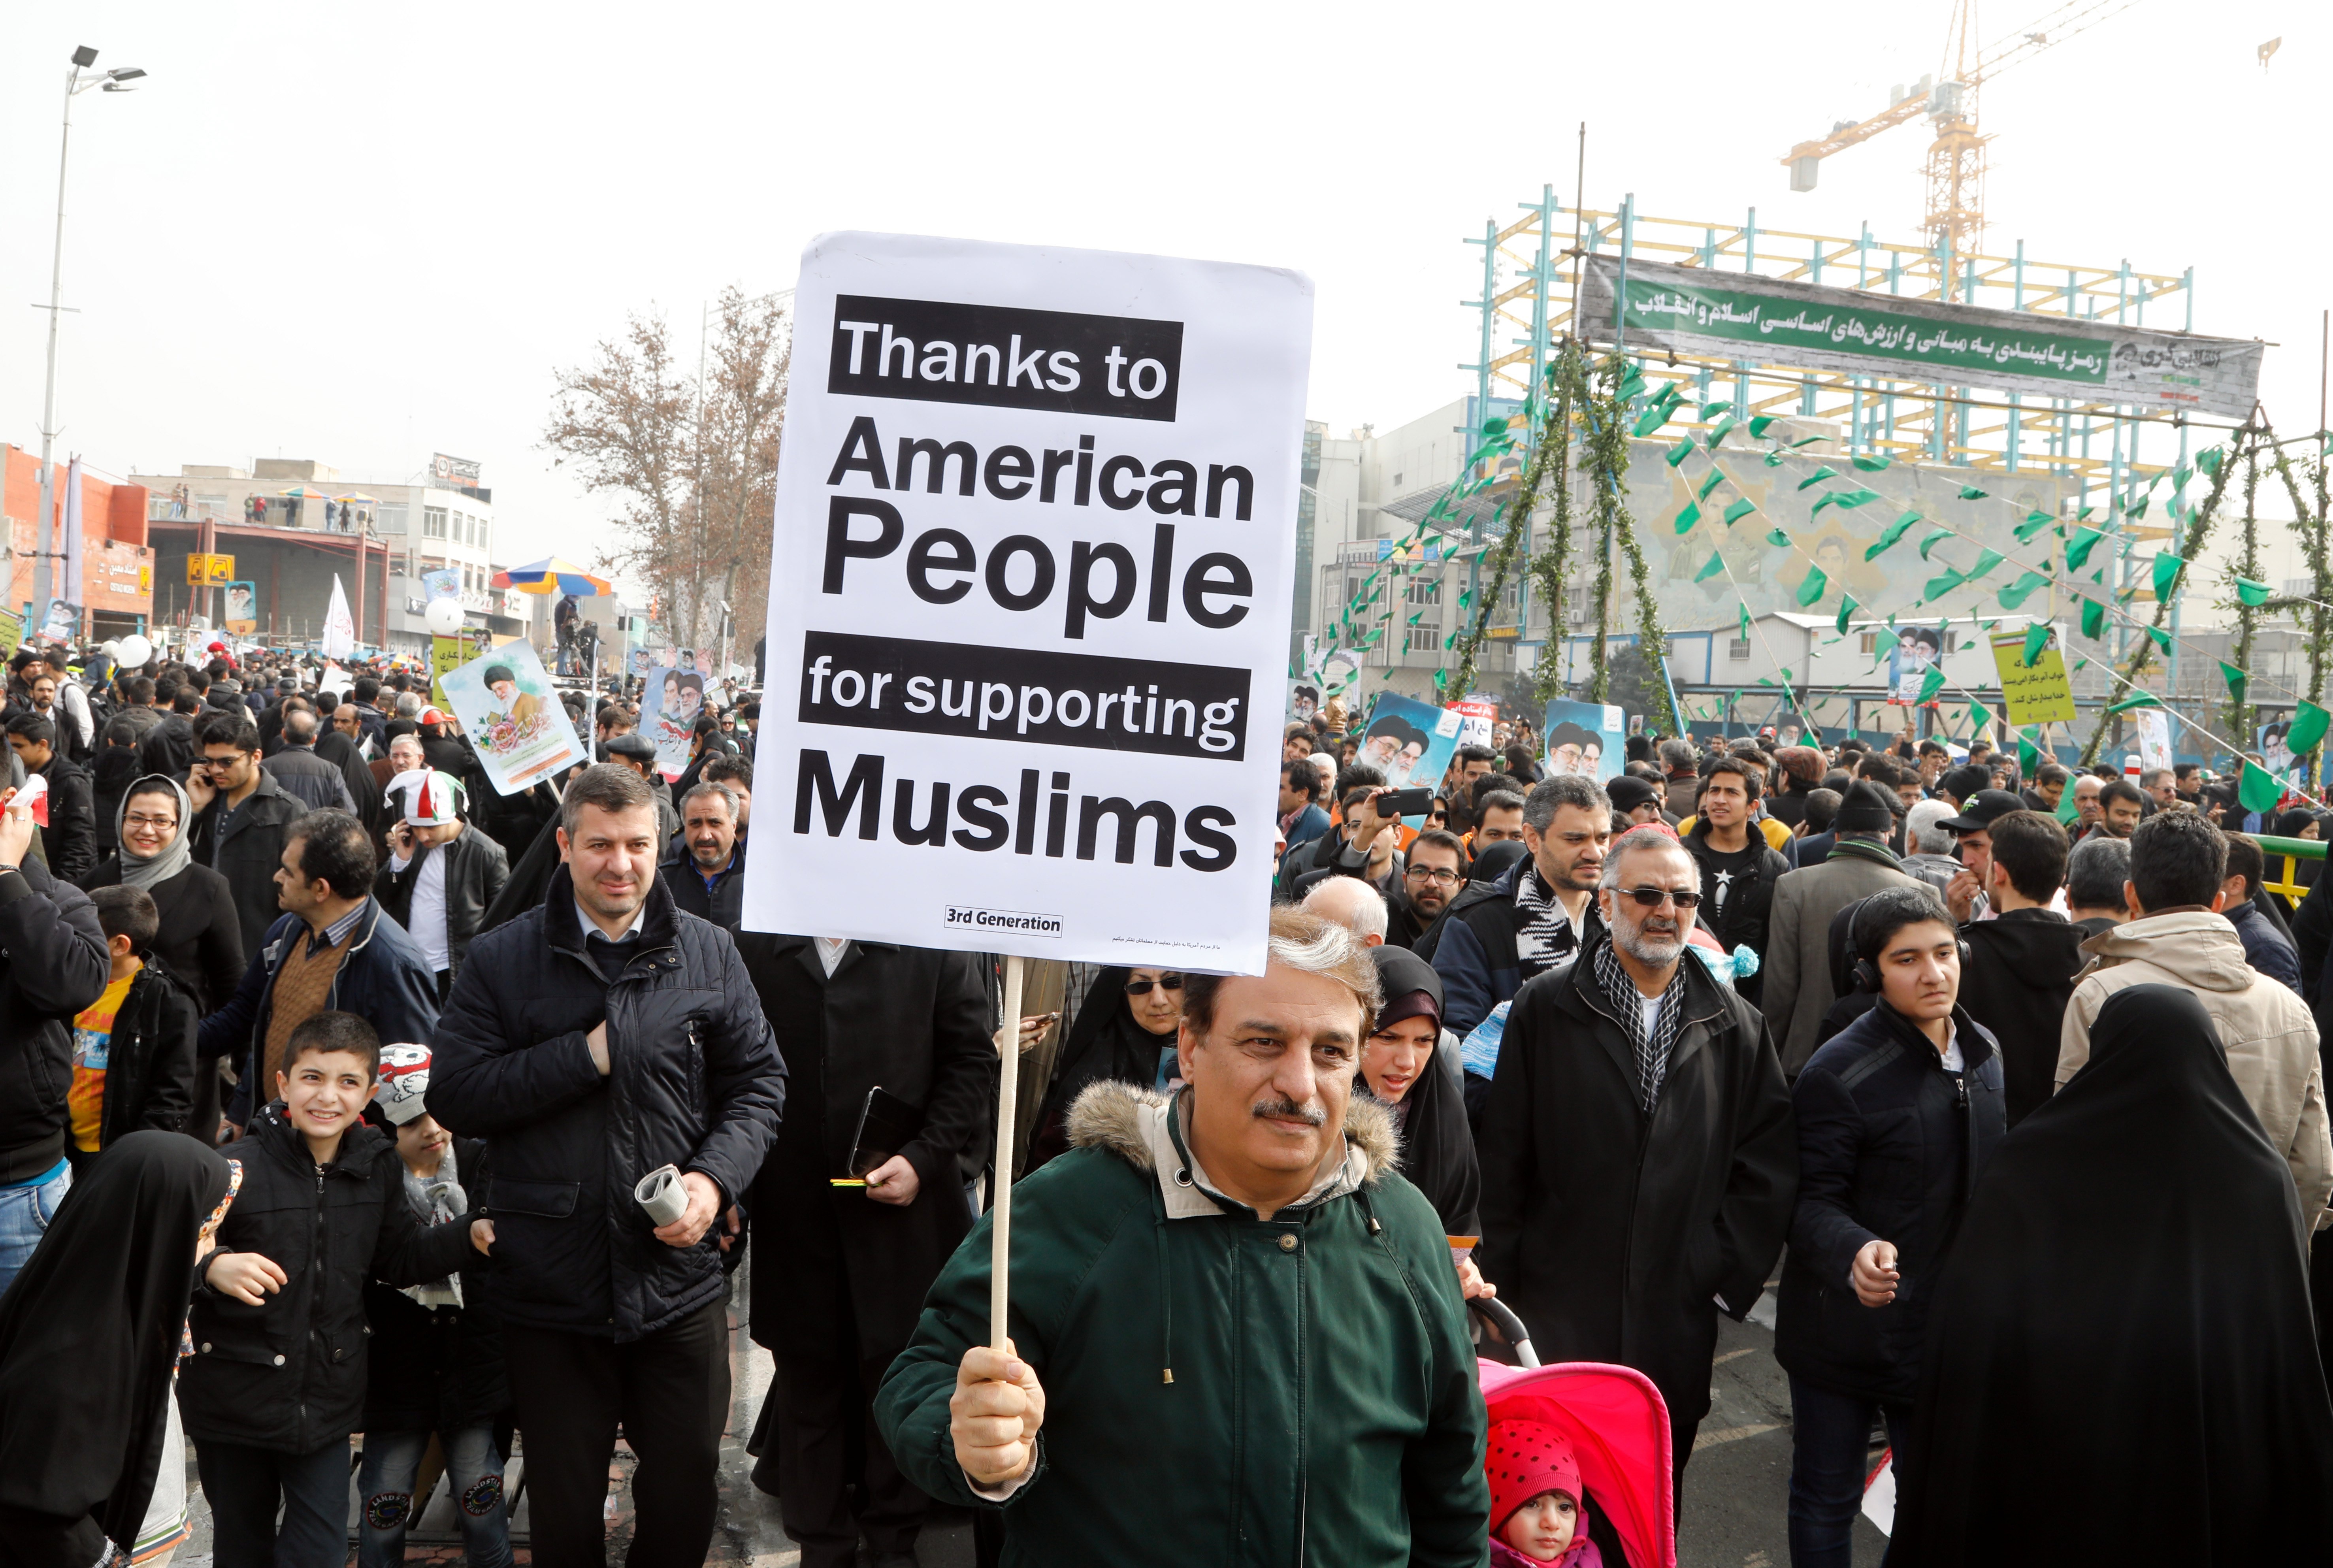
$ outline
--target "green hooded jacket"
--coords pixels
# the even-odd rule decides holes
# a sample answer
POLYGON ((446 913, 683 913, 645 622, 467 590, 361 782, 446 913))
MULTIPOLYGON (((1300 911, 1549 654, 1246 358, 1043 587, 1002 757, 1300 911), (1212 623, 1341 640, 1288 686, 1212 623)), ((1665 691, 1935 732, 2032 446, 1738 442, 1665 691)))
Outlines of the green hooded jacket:
MULTIPOLYGON (((1010 1332, 1047 1391, 1037 1466, 1004 1502, 1004 1563, 1317 1568, 1481 1565, 1488 1555, 1483 1412, 1456 1274, 1435 1211, 1397 1171, 1397 1143, 1386 1108, 1358 1093, 1348 1105, 1345 1161, 1300 1202, 1260 1221, 1252 1210, 1207 1189, 1185 1150, 1186 1108, 1163 1095, 1106 1081, 1081 1094, 1068 1120, 1072 1148, 1013 1190, 1010 1332)), ((955 1457, 948 1407, 964 1352, 988 1341, 991 1219, 984 1217, 932 1286, 913 1341, 889 1371, 874 1403, 878 1421, 904 1474, 933 1496, 984 1507, 955 1457)))

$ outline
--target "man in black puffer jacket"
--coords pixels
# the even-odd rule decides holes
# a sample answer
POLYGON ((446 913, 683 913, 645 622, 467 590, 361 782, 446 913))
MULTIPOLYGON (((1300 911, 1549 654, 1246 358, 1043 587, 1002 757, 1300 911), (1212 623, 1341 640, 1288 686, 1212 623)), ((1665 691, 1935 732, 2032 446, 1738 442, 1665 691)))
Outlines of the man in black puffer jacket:
POLYGON ((601 1560, 608 1467, 619 1423, 639 1459, 633 1552, 638 1562, 703 1562, 716 1518, 719 1438, 729 1404, 725 1277, 712 1225, 746 1192, 776 1136, 786 1071, 729 933, 677 909, 654 873, 662 842, 648 783, 623 765, 597 765, 578 772, 564 788, 558 867, 541 905, 475 939, 433 1038, 430 1112, 451 1132, 492 1140, 494 1178, 484 1202, 497 1228, 493 1275, 512 1395, 527 1442, 534 1551, 545 1563, 601 1560), (634 1198, 635 1184, 665 1167, 677 1168, 686 1211, 660 1226, 634 1198))

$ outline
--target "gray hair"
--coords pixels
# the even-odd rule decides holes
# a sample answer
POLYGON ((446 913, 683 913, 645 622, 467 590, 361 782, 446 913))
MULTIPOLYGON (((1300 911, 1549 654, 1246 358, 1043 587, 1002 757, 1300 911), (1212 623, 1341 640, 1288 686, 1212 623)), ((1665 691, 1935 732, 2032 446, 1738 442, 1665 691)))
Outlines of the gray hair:
POLYGON ((2069 908, 2107 908, 2119 910, 2125 908, 2124 884, 2130 880, 2130 841, 2094 833, 2073 846, 2069 861, 2067 893, 2069 908))
POLYGON ((403 718, 418 718, 424 706, 418 694, 408 691, 399 695, 397 700, 396 710, 397 717, 403 718))
POLYGON ((282 731, 283 739, 288 745, 302 746, 312 744, 318 736, 318 718, 312 712, 303 708, 287 708, 282 716, 282 731))
POLYGON ((1695 750, 1690 742, 1679 737, 1660 742, 1658 752, 1661 761, 1672 771, 1694 769, 1697 760, 1695 750))
POLYGON ((1652 848, 1676 852, 1696 866, 1691 854, 1678 839, 1667 832, 1647 832, 1632 829, 1614 840, 1605 857, 1599 882, 1600 889, 1618 890, 1620 886, 1622 861, 1628 856, 1652 848))
POLYGON ((1384 898, 1374 886, 1362 880, 1348 876, 1330 876, 1309 890, 1300 908, 1347 928, 1365 941, 1372 936, 1382 939, 1388 930, 1388 913, 1384 898))
POLYGON ((689 803, 700 797, 717 797, 725 803, 728 816, 734 822, 739 814, 740 803, 736 794, 727 784, 717 782, 701 782, 684 794, 678 806, 680 814, 686 818, 689 803))
POLYGON ((1533 786, 1524 802, 1523 823, 1534 832, 1545 834, 1560 806, 1570 806, 1590 813, 1599 820, 1608 820, 1613 809, 1608 794, 1597 782, 1577 774, 1561 774, 1533 786))
MULTIPOLYGON (((1352 996, 1363 1013, 1357 1044, 1372 1031, 1383 998, 1377 964, 1358 937, 1350 929, 1311 912, 1280 905, 1271 909, 1267 949, 1267 965, 1320 976, 1342 985, 1352 996)), ((1217 992, 1225 976, 1186 971, 1183 998, 1185 1027, 1202 1038, 1212 1029, 1217 992)))
POLYGON ((1912 805, 1906 818, 1907 838, 1915 853, 1951 854, 1957 846, 1957 834, 1952 830, 1936 825, 1957 813, 1950 803, 1940 800, 1923 800, 1912 805))

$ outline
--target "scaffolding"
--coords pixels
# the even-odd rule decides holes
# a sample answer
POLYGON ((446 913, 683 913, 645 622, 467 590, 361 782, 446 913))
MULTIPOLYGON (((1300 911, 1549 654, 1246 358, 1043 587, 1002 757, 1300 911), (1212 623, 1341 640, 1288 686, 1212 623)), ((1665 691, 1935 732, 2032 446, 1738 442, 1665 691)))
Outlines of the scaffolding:
MULTIPOLYGON (((1763 276, 2118 324, 2194 331, 2194 268, 2175 274, 2029 259, 2021 239, 2009 255, 1957 254, 1941 245, 1877 240, 1866 223, 1855 237, 1761 227, 1755 207, 1736 225, 1640 214, 1630 194, 1617 210, 1562 207, 1549 187, 1503 227, 1493 219, 1465 243, 1482 247, 1482 297, 1460 303, 1479 317, 1478 358, 1458 368, 1475 374, 1475 409, 1492 409, 1541 384, 1556 345, 1572 332, 1579 260, 1597 254, 1763 276)), ((1839 452, 2005 474, 2047 470, 2077 486, 2071 507, 2127 541, 2157 540, 2177 551, 2182 527, 2125 524, 2125 506, 2163 470, 2189 468, 2192 429, 2224 428, 2181 412, 2142 412, 2125 406, 1796 368, 1771 361, 1645 350, 1629 350, 1649 387, 1674 381, 1695 409, 1723 401, 1735 418, 1774 414, 1793 419, 1797 434, 1835 433, 1839 452)), ((2120 551, 2117 587, 2132 586, 2132 556, 2120 551)), ((1677 428, 1704 424, 1686 412, 1677 428)))

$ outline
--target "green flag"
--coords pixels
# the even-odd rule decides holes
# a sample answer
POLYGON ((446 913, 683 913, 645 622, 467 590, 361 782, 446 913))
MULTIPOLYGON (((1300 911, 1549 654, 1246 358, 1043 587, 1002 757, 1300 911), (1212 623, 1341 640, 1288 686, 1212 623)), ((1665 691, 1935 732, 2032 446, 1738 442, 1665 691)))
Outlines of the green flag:
POLYGON ((1739 631, 1741 641, 1748 642, 1752 636, 1752 622, 1745 599, 1739 602, 1739 631))
POLYGON ((1867 488, 1858 488, 1852 491, 1836 495, 1834 503, 1844 510, 1853 510, 1870 502, 1881 499, 1878 494, 1867 488))
POLYGON ((1787 533, 1779 527, 1771 530, 1766 536, 1767 543, 1777 547, 1789 548, 1791 542, 1787 533))
POLYGON ((1810 508, 1809 515, 1810 520, 1824 508, 1836 503, 1839 497, 1834 494, 1827 493, 1815 501, 1810 508))
POLYGON ((1838 472, 1826 465, 1822 465, 1811 475, 1799 483, 1795 489, 1802 491, 1826 479, 1839 476, 1838 472))
POLYGON ((2101 635, 2106 617, 2106 610, 2103 601, 2093 599, 2085 599, 2082 605, 2081 617, 2081 634, 2088 639, 2096 640, 2101 635))
POLYGON ((1819 567, 1810 566, 1798 592, 1797 601, 1802 607, 1810 606, 1819 601, 1827 588, 1827 577, 1819 567))
POLYGON ((2048 514, 2037 510, 2030 513, 2025 520, 2013 529, 2014 536, 2020 544, 2028 543, 2041 531, 2052 525, 2055 520, 2048 514))
POLYGON ((2299 757, 2316 748, 2327 733, 2329 717, 2328 710, 2306 699, 2300 699, 2286 736, 2286 746, 2294 756, 2299 757))
POLYGON ((2031 777, 2039 768, 2040 761, 2040 748, 2029 736, 2020 734, 2017 746, 2021 775, 2031 777))
POLYGON ((1953 531, 1946 529, 1939 529, 1925 536, 1920 543, 1919 553, 1924 561, 1929 560, 1931 552, 1937 544, 1954 537, 1953 531))
POLYGON ((2132 709, 2145 707, 2159 707, 2163 706, 2160 698, 2151 692, 2137 690, 2105 709, 2106 715, 2110 716, 2132 709))
POLYGON ((2239 788, 2239 801, 2247 813, 2264 813, 2272 809, 2283 795, 2283 787, 2274 775, 2248 759, 2244 764, 2239 788))
POLYGON ((1731 412, 1735 406, 1731 399, 1711 401, 1704 405, 1700 412, 1701 422, 1708 423, 1715 419, 1721 415, 1731 412))
POLYGON ((1701 484, 1696 492, 1696 499, 1706 499, 1712 490, 1725 479, 1723 472, 1713 467, 1712 470, 1701 484))
POLYGON ((1882 471, 1890 466, 1891 459, 1885 455, 1856 455, 1852 459, 1855 467, 1867 472, 1882 471))
POLYGON ((2048 622, 2036 622, 2028 627, 2020 662, 2023 668, 2032 668, 2050 640, 2051 629, 2048 622))
POLYGON ((1719 574, 1724 571, 1724 563, 1721 553, 1714 552, 1708 562, 1696 574, 1694 581, 1699 582, 1719 574))
POLYGON ((1755 504, 1747 498, 1737 500, 1727 506, 1723 515, 1723 520, 1728 526, 1757 509, 1755 504))
POLYGON ((2248 674, 2240 667, 2220 660, 2220 668, 2230 692, 2232 702, 2239 706, 2245 704, 2248 683, 2248 674))
POLYGON ((2157 552, 2152 565, 2152 587, 2157 601, 2167 599, 2184 563, 2178 554, 2168 552, 2157 552))
POLYGON ((2125 519, 2131 521, 2137 521, 2144 518, 2149 504, 2149 497, 2142 494, 2136 502, 2127 505, 2124 510, 2125 519))
POLYGON ((1967 710, 1966 716, 1971 726, 1973 738, 1986 728, 1991 723, 1992 716, 1982 705, 1973 703, 1967 710))
POLYGON ((1966 580, 1966 575, 1954 569, 1947 569, 1944 573, 1929 581, 1923 590, 1922 601, 1925 602, 1938 599, 1958 586, 1966 580))
POLYGON ((1934 700, 1945 685, 1945 678, 1941 669, 1932 665, 1925 673, 1917 699, 1918 706, 1925 706, 1934 700))
POLYGON ((2245 607, 2257 608, 2265 603, 2272 592, 2271 585, 2238 576, 2234 579, 2239 599, 2245 607))
POLYGON ((1633 435, 1639 438, 1649 436, 1669 419, 1673 411, 1670 406, 1656 398, 1639 417, 1633 429, 1633 435))
POLYGON ((1975 581, 1983 578, 2002 563, 2004 557, 2001 553, 1989 549, 1982 550, 1976 562, 1965 575, 1964 581, 1975 581))
POLYGON ((1881 627, 1875 631, 1875 650, 1882 659, 1894 650, 1900 640, 1898 635, 1889 627, 1881 627))
POLYGON ((1710 431, 1705 443, 1708 449, 1714 452, 1723 439, 1736 426, 1739 422, 1729 413, 1710 431))
POLYGON ((2153 640, 2159 650, 2167 656, 2172 651, 2173 639, 2167 631, 2162 629, 2150 626, 2146 629, 2149 637, 2153 640))
POLYGON ((2075 821, 2079 813, 2076 791, 2069 780, 2062 788, 2059 803, 2054 814, 2060 824, 2070 824, 2075 821))
POLYGON ((1858 608, 1857 601, 1850 596, 1843 593, 1835 621, 1835 629, 1842 637, 1848 631, 1849 619, 1853 611, 1858 608))
POLYGON ((1963 486, 1958 492, 1959 498, 1964 500, 1974 500, 1987 498, 1988 493, 1973 486, 1963 486))
POLYGON ((2217 447, 2206 449, 2198 455, 2195 466, 2206 475, 2216 477, 2223 459, 2223 451, 2217 447))
POLYGON ((1919 513, 1907 510, 1885 529, 1874 544, 1867 547, 1865 553, 1867 562, 1876 559, 1878 555, 1895 545, 1914 524, 1921 520, 1919 513))
POLYGON ((1781 449, 1773 449, 1765 453, 1763 457, 1764 465, 1770 467, 1779 467, 1787 454, 1781 449))
POLYGON ((1752 438, 1762 438, 1770 428, 1780 419, 1781 416, 1764 415, 1755 417, 1749 420, 1748 428, 1752 438))
POLYGON ((2067 545, 2066 559, 2069 570, 2079 570, 2085 565, 2093 549, 2105 534, 2100 530, 2088 527, 2079 530, 2067 545))
POLYGON ((2002 607, 2010 610, 2018 610, 2034 590, 2050 581, 2046 573, 2030 571, 2023 573, 2011 585, 2000 591, 1996 601, 2002 607))
POLYGON ((1697 503, 1688 502, 1675 518, 1675 533, 1680 535, 1689 533, 1699 522, 1701 515, 1697 503))
POLYGON ((1695 444, 1693 437, 1687 435, 1679 440, 1666 454, 1666 464, 1673 468, 1677 467, 1693 452, 1695 444))

